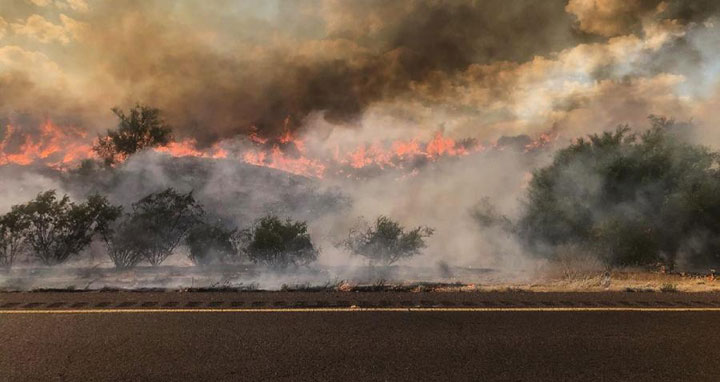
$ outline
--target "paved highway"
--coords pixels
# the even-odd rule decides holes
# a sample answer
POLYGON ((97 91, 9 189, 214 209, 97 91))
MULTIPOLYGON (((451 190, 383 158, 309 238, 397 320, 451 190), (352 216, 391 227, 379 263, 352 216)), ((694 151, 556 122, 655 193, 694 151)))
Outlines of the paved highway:
POLYGON ((363 295, 282 293, 162 293, 113 293, 0 294, 0 381, 71 380, 394 380, 637 380, 657 381, 720 380, 720 312, 714 295, 644 294, 426 294, 415 295, 380 293, 363 295), (415 307, 402 307, 409 302, 415 307))

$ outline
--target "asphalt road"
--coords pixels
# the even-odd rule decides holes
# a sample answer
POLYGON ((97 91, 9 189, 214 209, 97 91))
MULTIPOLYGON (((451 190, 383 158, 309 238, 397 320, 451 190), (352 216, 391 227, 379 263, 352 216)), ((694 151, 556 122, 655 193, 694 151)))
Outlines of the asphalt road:
MULTIPOLYGON (((163 298, 174 300, 190 299, 209 302, 201 307, 165 308, 119 308, 97 308, 95 301, 122 299, 120 294, 0 295, 0 381, 73 380, 173 381, 178 380, 525 380, 600 380, 667 381, 720 380, 720 312, 713 305, 713 296, 683 295, 619 295, 599 297, 600 302, 626 299, 631 302, 640 299, 667 303, 668 310, 648 303, 588 308, 576 301, 592 301, 591 295, 515 295, 475 296, 476 302, 497 299, 498 307, 470 307, 468 303, 462 304, 464 311, 453 311, 450 306, 411 310, 377 307, 369 310, 341 308, 307 308, 303 311, 275 308, 221 308, 204 307, 225 300, 220 294, 190 295, 132 295, 135 301, 150 298, 163 307, 163 298), (556 308, 526 305, 534 299, 550 302, 562 299, 561 307, 575 306, 563 311, 551 311, 556 308), (5 300, 46 301, 45 305, 6 305, 5 300), (45 309, 57 297, 68 306, 45 309), (513 308, 513 301, 525 301, 525 308, 513 308), (694 308, 678 308, 685 299, 694 308), (78 299, 91 303, 74 308, 78 299)), ((309 300, 305 295, 256 294, 251 297, 233 295, 235 300, 293 300, 294 296, 309 300)), ((378 294, 361 300, 405 301, 410 297, 378 294)), ((424 301, 451 300, 455 297, 427 294, 424 301)), ((332 302, 332 297, 315 294, 317 300, 332 302)))

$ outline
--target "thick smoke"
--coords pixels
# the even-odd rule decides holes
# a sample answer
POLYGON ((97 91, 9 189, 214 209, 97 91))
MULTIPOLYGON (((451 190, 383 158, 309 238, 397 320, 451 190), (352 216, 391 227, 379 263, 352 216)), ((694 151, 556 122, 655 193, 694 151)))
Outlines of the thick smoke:
POLYGON ((194 137, 202 146, 254 130, 267 137, 278 136, 284 128, 301 129, 308 114, 320 111, 330 123, 354 126, 369 108, 411 103, 413 117, 422 112, 417 103, 429 107, 479 107, 493 109, 493 113, 462 113, 476 126, 491 126, 499 120, 513 130, 527 125, 525 110, 517 110, 517 104, 547 97, 549 111, 562 112, 578 104, 580 95, 523 94, 523 86, 548 86, 550 82, 564 79, 553 70, 580 71, 589 78, 606 78, 613 81, 656 62, 670 61, 662 69, 682 76, 693 73, 687 68, 674 68, 674 50, 680 49, 688 55, 702 49, 686 39, 685 32, 693 25, 704 23, 718 13, 717 2, 582 0, 525 1, 474 1, 468 0, 388 2, 285 1, 209 4, 152 1, 110 2, 28 2, 18 1, 2 10, 0 61, 5 63, 0 79, 3 88, 0 113, 4 125, 10 122, 30 128, 40 120, 50 117, 58 124, 80 126, 94 133, 111 126, 107 108, 142 101, 164 109, 181 137, 194 137), (649 54, 659 55, 640 63, 631 61, 649 54), (557 62, 557 69, 547 67, 557 62))

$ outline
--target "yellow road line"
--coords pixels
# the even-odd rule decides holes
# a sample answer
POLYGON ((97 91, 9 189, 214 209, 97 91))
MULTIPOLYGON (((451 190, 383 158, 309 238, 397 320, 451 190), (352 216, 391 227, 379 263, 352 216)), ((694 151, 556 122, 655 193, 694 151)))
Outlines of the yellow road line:
POLYGON ((554 307, 498 308, 461 308, 429 308, 417 307, 413 308, 267 308, 263 309, 241 308, 208 308, 186 309, 182 308, 176 309, 51 309, 40 310, 25 309, 9 310, 0 310, 0 315, 47 314, 123 314, 138 313, 142 314, 157 313, 313 313, 336 312, 720 312, 720 308, 688 307, 684 308, 664 307, 554 307))

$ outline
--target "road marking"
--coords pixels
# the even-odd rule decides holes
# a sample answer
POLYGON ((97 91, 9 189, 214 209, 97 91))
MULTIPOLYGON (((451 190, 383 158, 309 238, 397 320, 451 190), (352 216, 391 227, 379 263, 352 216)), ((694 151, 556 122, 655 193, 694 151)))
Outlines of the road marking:
POLYGON ((267 308, 263 309, 243 308, 196 308, 164 309, 52 309, 48 310, 28 309, 0 310, 0 315, 55 314, 121 314, 178 313, 313 313, 336 312, 720 312, 720 308, 687 307, 683 308, 673 307, 554 307, 536 308, 530 307, 504 308, 496 307, 471 308, 463 307, 453 308, 449 307, 441 308, 422 307, 406 308, 349 308, 267 308))

